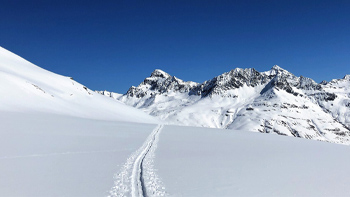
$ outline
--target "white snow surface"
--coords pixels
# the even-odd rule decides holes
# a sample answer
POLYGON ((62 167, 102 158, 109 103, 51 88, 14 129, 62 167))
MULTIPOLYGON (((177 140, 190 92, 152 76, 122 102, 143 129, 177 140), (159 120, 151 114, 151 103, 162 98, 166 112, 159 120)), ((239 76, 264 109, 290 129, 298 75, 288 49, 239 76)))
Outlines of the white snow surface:
POLYGON ((141 146, 147 137, 157 125, 149 124, 85 119, 63 115, 59 115, 40 113, 33 113, 5 112, 1 111, 0 116, 1 125, 0 134, 0 196, 8 197, 17 196, 75 196, 108 196, 111 189, 114 185, 114 175, 118 173, 129 156, 141 146))
POLYGON ((348 196, 350 192, 348 185, 350 179, 349 170, 350 159, 349 155, 350 147, 342 145, 297 138, 242 131, 203 128, 195 127, 165 126, 160 134, 156 152, 155 165, 157 172, 170 196, 317 196, 348 196))
POLYGON ((73 116, 93 119, 127 121, 150 123, 157 123, 156 118, 150 116, 138 110, 128 106, 116 100, 109 99, 99 94, 92 91, 69 77, 62 76, 43 69, 12 53, 0 47, 0 111, 33 112, 40 112, 73 116))
POLYGON ((0 196, 347 196, 350 190, 347 186, 350 180, 349 173, 350 157, 347 156, 350 150, 348 146, 296 138, 241 131, 164 125, 163 127, 150 124, 95 120, 59 115, 10 112, 0 112, 2 124, 0 143, 0 196), (143 186, 139 188, 141 181, 143 186))

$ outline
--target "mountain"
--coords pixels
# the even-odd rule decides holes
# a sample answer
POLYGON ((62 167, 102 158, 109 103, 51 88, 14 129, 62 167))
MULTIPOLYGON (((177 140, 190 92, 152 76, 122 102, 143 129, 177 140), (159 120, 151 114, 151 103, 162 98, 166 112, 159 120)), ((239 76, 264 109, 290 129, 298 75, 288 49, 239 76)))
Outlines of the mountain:
POLYGON ((198 83, 190 81, 184 81, 161 70, 157 69, 138 86, 133 86, 122 96, 116 98, 128 105, 141 109, 150 115, 155 116, 172 124, 191 126, 245 130, 266 133, 270 133, 345 144, 350 144, 350 75, 346 75, 343 79, 337 79, 327 82, 316 83, 313 79, 302 76, 298 77, 275 64, 269 71, 259 72, 252 68, 243 69, 237 68, 202 83, 198 83))
POLYGON ((59 75, 43 69, 12 53, 5 49, 0 47, 0 112, 7 112, 36 113, 46 113, 72 116, 93 119, 126 121, 150 123, 157 123, 156 118, 150 116, 134 108, 128 106, 116 100, 112 100, 92 91, 83 85, 73 80, 73 78, 59 75))

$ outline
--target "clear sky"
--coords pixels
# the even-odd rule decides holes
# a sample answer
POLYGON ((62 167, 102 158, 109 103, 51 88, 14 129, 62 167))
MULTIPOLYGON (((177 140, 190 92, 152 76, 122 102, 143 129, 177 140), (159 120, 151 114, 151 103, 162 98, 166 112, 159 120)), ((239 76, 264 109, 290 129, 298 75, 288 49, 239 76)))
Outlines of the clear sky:
POLYGON ((318 82, 335 78, 341 78, 346 74, 350 74, 350 1, 324 0, 279 1, 259 0, 226 1, 186 0, 132 1, 76 0, 0 0, 0 45, 41 67, 59 74, 69 76, 93 90, 108 90, 124 94, 131 85, 137 85, 157 67, 184 80, 202 82, 235 68, 254 68, 260 71, 266 71, 276 64, 298 76, 302 75, 313 79, 318 82))

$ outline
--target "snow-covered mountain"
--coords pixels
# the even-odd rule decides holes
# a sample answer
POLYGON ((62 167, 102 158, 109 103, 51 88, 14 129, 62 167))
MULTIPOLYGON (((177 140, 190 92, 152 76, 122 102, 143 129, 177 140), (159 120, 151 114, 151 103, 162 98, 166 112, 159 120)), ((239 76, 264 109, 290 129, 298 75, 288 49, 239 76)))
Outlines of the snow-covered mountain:
POLYGON ((202 83, 181 80, 161 70, 157 69, 138 86, 133 86, 122 96, 117 96, 119 100, 131 106, 141 109, 151 115, 167 121, 172 124, 218 128, 236 129, 291 136, 332 142, 350 144, 350 75, 346 75, 343 79, 338 79, 327 82, 317 83, 311 79, 303 76, 298 77, 276 65, 268 71, 260 73, 253 68, 243 69, 237 68, 202 83))
POLYGON ((73 80, 73 78, 59 75, 43 69, 12 53, 5 49, 0 47, 0 111, 4 112, 47 113, 94 119, 107 120, 130 121, 135 122, 154 123, 159 122, 154 118, 136 109, 126 105, 116 100, 112 100, 92 91, 83 85, 73 80))

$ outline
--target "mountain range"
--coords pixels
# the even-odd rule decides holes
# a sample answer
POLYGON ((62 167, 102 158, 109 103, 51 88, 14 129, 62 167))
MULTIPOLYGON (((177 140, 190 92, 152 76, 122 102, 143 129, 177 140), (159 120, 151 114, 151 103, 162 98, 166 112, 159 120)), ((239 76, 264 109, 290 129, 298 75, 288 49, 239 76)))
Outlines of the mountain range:
POLYGON ((344 78, 318 83, 311 79, 303 76, 298 77, 275 64, 269 71, 259 72, 253 68, 237 68, 202 83, 182 80, 159 69, 154 70, 149 77, 145 78, 143 82, 136 87, 132 86, 124 95, 104 91, 98 92, 118 100, 130 106, 136 107, 153 116, 160 118, 170 124, 251 131, 266 133, 273 133, 277 134, 344 144, 350 144, 350 76, 346 74, 344 78))

